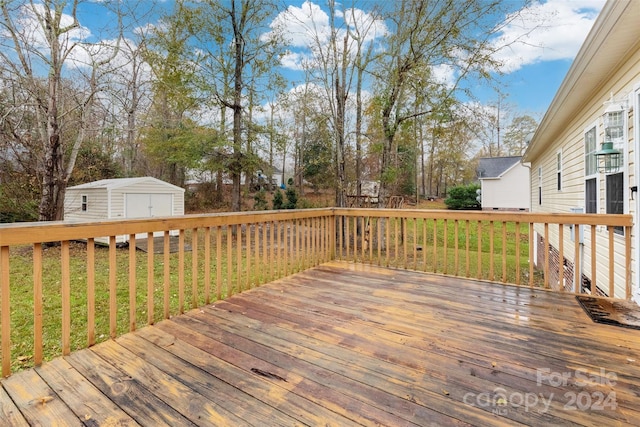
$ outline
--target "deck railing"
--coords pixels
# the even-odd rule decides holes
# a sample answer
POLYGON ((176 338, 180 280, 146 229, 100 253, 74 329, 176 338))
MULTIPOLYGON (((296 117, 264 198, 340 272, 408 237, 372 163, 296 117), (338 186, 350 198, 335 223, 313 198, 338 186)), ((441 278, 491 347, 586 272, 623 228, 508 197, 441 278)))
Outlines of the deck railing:
POLYGON ((40 364, 45 360, 77 350, 171 316, 334 259, 368 263, 478 279, 578 292, 600 292, 612 297, 629 298, 631 280, 631 215, 550 214, 409 210, 347 209, 332 208, 274 212, 192 215, 178 217, 75 223, 0 224, 0 349, 3 377, 17 369, 40 364), (145 251, 136 249, 145 240, 145 251), (125 235, 128 245, 118 244, 125 235), (110 242, 105 247, 96 241, 110 242))

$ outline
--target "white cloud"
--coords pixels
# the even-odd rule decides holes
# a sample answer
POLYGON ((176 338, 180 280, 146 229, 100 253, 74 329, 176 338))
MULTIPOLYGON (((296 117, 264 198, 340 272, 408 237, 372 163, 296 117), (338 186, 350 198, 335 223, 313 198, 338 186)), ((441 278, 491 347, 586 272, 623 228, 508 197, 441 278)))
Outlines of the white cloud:
POLYGON ((300 47, 304 48, 316 43, 316 42, 323 43, 327 41, 330 35, 329 26, 329 16, 316 4, 306 0, 300 7, 290 6, 276 17, 270 26, 272 29, 284 29, 288 44, 294 47, 300 47))
MULTIPOLYGON (((304 62, 309 63, 328 43, 331 35, 330 16, 318 5, 308 0, 299 7, 290 6, 276 17, 270 26, 274 32, 281 31, 292 51, 283 57, 281 63, 283 67, 295 70, 303 69, 304 62)), ((363 10, 354 8, 335 11, 335 24, 338 28, 337 39, 342 40, 349 30, 354 35, 359 32, 365 43, 370 43, 378 38, 387 34, 388 30, 384 21, 363 10)), ((264 34, 263 38, 268 38, 271 34, 264 34)), ((355 43, 352 36, 350 42, 355 43)))
MULTIPOLYGON (((16 24, 18 31, 25 37, 24 41, 36 49, 41 50, 48 48, 47 36, 41 23, 43 22, 47 12, 47 8, 40 3, 21 6, 16 24)), ((84 40, 92 34, 88 28, 78 25, 70 30, 62 36, 62 41, 65 48, 70 47, 72 43, 78 42, 84 40)), ((67 14, 62 14, 60 21, 60 28, 72 27, 74 23, 73 17, 67 14)))
POLYGON ((494 47, 498 49, 493 58, 501 62, 500 70, 507 73, 516 71, 524 66, 540 62, 574 58, 596 19, 598 13, 604 4, 604 0, 549 0, 544 3, 535 1, 516 14, 508 16, 505 25, 499 32, 499 36, 494 43, 494 47))
POLYGON ((380 37, 386 36, 389 32, 388 28, 384 21, 375 17, 372 14, 356 8, 346 10, 344 18, 345 22, 353 32, 358 32, 364 35, 364 42, 370 42, 380 37))
POLYGON ((452 66, 448 64, 442 64, 431 67, 431 73, 436 82, 445 86, 448 88, 452 88, 456 81, 456 75, 457 77, 456 69, 452 66))

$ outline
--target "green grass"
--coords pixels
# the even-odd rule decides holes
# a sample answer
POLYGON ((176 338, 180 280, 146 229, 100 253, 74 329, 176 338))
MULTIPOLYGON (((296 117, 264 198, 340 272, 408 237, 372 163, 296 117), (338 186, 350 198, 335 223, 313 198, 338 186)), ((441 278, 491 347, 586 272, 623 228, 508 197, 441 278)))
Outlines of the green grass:
MULTIPOLYGON (((503 223, 494 223, 492 233, 490 221, 480 222, 480 233, 476 222, 470 222, 468 231, 465 221, 459 221, 458 225, 457 252, 456 245, 455 220, 446 221, 440 220, 406 219, 393 219, 381 227, 382 241, 380 259, 378 259, 378 219, 372 217, 365 228, 369 230, 372 247, 370 253, 367 241, 364 256, 362 250, 361 219, 358 218, 357 254, 354 254, 354 241, 350 238, 348 259, 368 262, 395 267, 478 278, 488 280, 503 281, 503 262, 506 269, 505 283, 517 283, 516 273, 518 264, 520 274, 519 283, 524 284, 529 283, 529 247, 528 224, 520 224, 520 238, 519 253, 516 253, 516 238, 517 232, 515 223, 505 223, 505 240, 503 236, 503 223), (389 240, 386 237, 387 230, 382 227, 389 227, 389 240), (434 239, 436 249, 434 254, 434 239), (477 261, 480 252, 480 262, 477 261)), ((352 218, 348 229, 353 233, 354 225, 352 218)), ((534 276, 534 285, 539 286, 539 278, 534 276)), ((347 250, 343 247, 342 256, 346 258, 347 250)))

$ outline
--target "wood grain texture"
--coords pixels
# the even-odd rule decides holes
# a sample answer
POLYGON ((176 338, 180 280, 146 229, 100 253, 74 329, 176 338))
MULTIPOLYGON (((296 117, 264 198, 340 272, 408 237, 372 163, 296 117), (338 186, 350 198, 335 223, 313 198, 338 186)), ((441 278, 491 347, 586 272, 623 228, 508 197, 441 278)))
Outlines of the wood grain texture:
POLYGON ((640 331, 592 323, 571 294, 343 262, 330 262, 172 318, 2 380, 0 391, 0 425, 52 424, 137 425, 257 425, 282 426, 309 425, 356 426, 475 425, 479 426, 556 425, 640 425, 637 391, 640 387, 640 331), (594 408, 599 393, 614 396, 615 407, 594 408), (572 409, 571 397, 582 393, 582 408, 572 409), (549 379, 551 374, 566 375, 561 384, 549 379), (522 404, 521 398, 529 398, 529 407, 522 404))

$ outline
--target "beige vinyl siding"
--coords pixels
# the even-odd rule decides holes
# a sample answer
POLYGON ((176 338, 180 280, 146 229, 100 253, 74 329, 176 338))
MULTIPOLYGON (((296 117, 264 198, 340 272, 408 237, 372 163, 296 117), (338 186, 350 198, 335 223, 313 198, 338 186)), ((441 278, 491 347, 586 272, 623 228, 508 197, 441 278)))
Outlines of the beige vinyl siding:
POLYGON ((65 220, 81 221, 100 220, 107 218, 107 210, 108 202, 106 189, 67 189, 65 197, 65 220), (88 199, 88 206, 87 211, 81 211, 82 200, 82 195, 87 195, 88 199))
MULTIPOLYGON (((537 179, 532 180, 532 193, 535 198, 532 204, 532 211, 553 212, 570 212, 573 207, 585 207, 584 192, 585 181, 584 168, 584 132, 596 122, 597 150, 603 139, 603 128, 602 117, 605 107, 605 102, 609 100, 612 92, 616 101, 627 99, 626 149, 624 155, 624 190, 625 212, 634 215, 637 219, 635 201, 631 200, 630 186, 637 185, 635 173, 635 134, 634 123, 638 120, 636 116, 638 112, 633 109, 633 101, 629 96, 640 82, 640 50, 636 50, 624 66, 614 73, 608 83, 597 91, 590 102, 574 115, 574 119, 566 125, 565 130, 553 143, 546 147, 545 152, 531 162, 533 171, 537 171, 538 167, 542 167, 543 177, 542 205, 537 204, 537 179), (562 150, 562 191, 557 191, 557 153, 562 150)), ((608 260, 606 256, 596 257, 597 275, 596 280, 598 287, 608 293, 608 260)), ((625 296, 624 257, 616 257, 615 274, 615 296, 625 296)), ((598 172, 598 213, 606 214, 606 187, 605 174, 598 172)), ((597 253, 607 254, 609 242, 607 230, 603 227, 596 230, 597 253)), ((565 230, 564 254, 573 263, 574 253, 573 243, 569 239, 569 232, 565 230)), ((633 264, 636 268, 636 240, 637 226, 634 226, 631 235, 633 264)), ((614 235, 616 253, 624 253, 624 236, 614 235)), ((558 248, 558 228, 550 227, 550 243, 558 248)), ((591 230, 585 229, 584 248, 591 248, 591 230)), ((584 265, 589 265, 591 259, 590 249, 584 250, 584 265)), ((637 283, 637 268, 633 269, 632 283, 637 283)), ((539 225, 535 230, 542 234, 544 229, 539 225)), ((587 277, 591 277, 591 271, 582 270, 587 277)))

